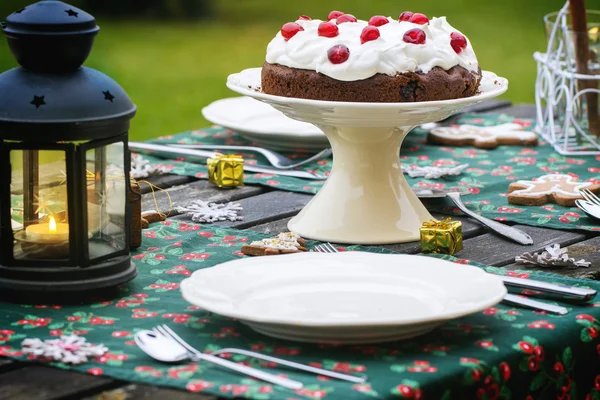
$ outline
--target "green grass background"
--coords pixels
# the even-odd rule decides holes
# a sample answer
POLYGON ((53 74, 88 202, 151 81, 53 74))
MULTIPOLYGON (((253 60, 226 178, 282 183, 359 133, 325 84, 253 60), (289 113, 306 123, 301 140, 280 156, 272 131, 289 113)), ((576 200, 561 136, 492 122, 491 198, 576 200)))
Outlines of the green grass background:
MULTIPOLYGON (((402 1, 396 0, 287 0, 215 0, 215 13, 212 19, 195 22, 125 21, 100 19, 98 23, 101 27, 94 49, 86 65, 100 70, 117 80, 128 92, 140 110, 133 122, 131 137, 140 140, 206 126, 208 122, 201 115, 201 108, 219 98, 236 96, 224 86, 227 75, 246 68, 260 66, 264 60, 266 46, 284 22, 295 20, 302 13, 322 20, 333 9, 351 13, 364 20, 375 14, 396 16, 406 10, 424 13, 429 16, 447 16, 450 23, 469 37, 473 45, 482 69, 489 70, 509 79, 510 86, 505 98, 517 103, 532 103, 534 99, 534 85, 536 66, 532 56, 534 51, 545 51, 545 36, 542 18, 546 13, 557 10, 564 4, 563 0, 441 0, 402 1)), ((0 72, 16 66, 5 42, 0 42, 0 72)))

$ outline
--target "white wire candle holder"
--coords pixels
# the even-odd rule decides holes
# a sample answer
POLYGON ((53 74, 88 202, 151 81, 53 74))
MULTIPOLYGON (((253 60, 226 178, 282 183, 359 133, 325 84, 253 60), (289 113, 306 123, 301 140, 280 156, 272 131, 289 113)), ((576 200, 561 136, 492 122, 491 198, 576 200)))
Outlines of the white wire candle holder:
POLYGON ((573 43, 567 20, 569 12, 569 2, 567 1, 564 7, 559 11, 548 39, 547 53, 537 52, 533 54, 537 64, 537 77, 535 86, 536 108, 537 117, 535 131, 543 137, 559 153, 563 155, 600 155, 600 137, 596 136, 585 127, 587 115, 584 111, 586 94, 593 92, 599 93, 597 82, 594 88, 579 90, 577 84, 579 80, 600 81, 600 75, 594 74, 581 74, 576 72, 576 68, 573 43))

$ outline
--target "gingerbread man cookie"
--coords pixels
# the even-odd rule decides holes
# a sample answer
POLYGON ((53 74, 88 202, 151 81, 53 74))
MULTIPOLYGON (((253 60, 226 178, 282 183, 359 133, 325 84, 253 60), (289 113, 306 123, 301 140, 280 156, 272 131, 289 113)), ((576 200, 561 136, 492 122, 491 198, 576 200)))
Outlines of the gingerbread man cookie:
POLYGON ((449 127, 438 127, 431 130, 428 135, 427 139, 428 143, 445 145, 450 146, 473 146, 486 149, 493 149, 500 145, 513 145, 536 146, 539 140, 536 133, 528 131, 524 131, 520 124, 512 123, 507 123, 495 126, 482 126, 464 125, 449 127))
POLYGON ((290 232, 286 232, 284 233, 280 233, 277 237, 265 239, 259 241, 255 241, 248 245, 242 247, 241 252, 246 255, 255 256, 273 255, 295 253, 306 251, 308 250, 302 246, 307 242, 297 234, 290 232))
POLYGON ((531 181, 526 181, 522 180, 510 184, 509 189, 508 202, 512 204, 529 205, 540 205, 552 202, 562 206, 574 206, 577 199, 583 199, 578 190, 587 189, 595 193, 600 192, 600 185, 595 184, 588 182, 577 182, 573 177, 563 174, 552 174, 543 176, 531 181))

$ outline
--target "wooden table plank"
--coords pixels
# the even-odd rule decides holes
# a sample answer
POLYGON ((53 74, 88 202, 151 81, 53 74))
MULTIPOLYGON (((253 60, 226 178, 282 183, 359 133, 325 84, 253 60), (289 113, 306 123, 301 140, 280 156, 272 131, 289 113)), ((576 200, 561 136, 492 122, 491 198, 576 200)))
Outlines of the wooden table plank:
MULTIPOLYGON (((202 180, 179 186, 173 186, 166 190, 169 194, 171 199, 162 191, 155 191, 154 194, 158 203, 159 210, 164 213, 168 213, 171 207, 171 203, 176 204, 183 205, 193 200, 201 200, 217 202, 224 202, 235 201, 246 197, 255 196, 268 190, 267 188, 260 186, 244 186, 226 190, 218 188, 207 181, 202 180)), ((142 196, 142 210, 146 211, 151 210, 156 210, 155 200, 152 193, 147 193, 142 196)), ((178 213, 171 209, 171 215, 177 215, 178 213)), ((141 184, 142 187, 147 185, 141 184)))
MULTIPOLYGON (((218 222, 214 225, 242 229, 295 215, 309 202, 313 195, 290 192, 275 191, 244 198, 239 201, 244 210, 239 214, 243 216, 244 220, 235 222, 229 221, 218 222)), ((190 220, 190 217, 181 215, 173 218, 180 220, 190 220)))
POLYGON ((509 270, 523 270, 542 271, 556 273, 566 276, 577 278, 584 278, 600 280, 600 236, 585 241, 579 242, 567 247, 569 256, 578 260, 581 259, 591 262, 590 268, 552 268, 532 266, 513 263, 503 267, 509 270))
MULTIPOLYGON (((166 175, 161 175, 150 177, 146 179, 140 179, 137 181, 147 181, 160 188, 165 189, 175 186, 183 185, 197 181, 198 179, 188 176, 177 175, 169 174, 164 174, 166 175)), ((148 193, 152 192, 150 187, 151 186, 141 183, 142 194, 148 193)))
POLYGON ((472 238, 464 241, 464 249, 455 255, 460 258, 480 262, 487 265, 494 266, 502 266, 513 263, 516 256, 526 252, 537 251, 551 244, 557 243, 563 246, 570 245, 586 239, 586 234, 581 231, 553 230, 523 225, 516 225, 514 226, 528 233, 534 239, 534 244, 530 246, 521 245, 508 240, 494 234, 489 233, 472 238))
POLYGON ((90 390, 114 385, 114 381, 108 378, 95 376, 53 368, 41 366, 28 366, 21 369, 0 374, 0 400, 41 400, 54 399, 73 395, 90 390))
POLYGON ((130 384, 128 385, 114 390, 106 391, 85 398, 84 400, 135 400, 139 399, 148 400, 216 400, 217 397, 200 393, 191 393, 179 390, 162 388, 145 385, 130 384))

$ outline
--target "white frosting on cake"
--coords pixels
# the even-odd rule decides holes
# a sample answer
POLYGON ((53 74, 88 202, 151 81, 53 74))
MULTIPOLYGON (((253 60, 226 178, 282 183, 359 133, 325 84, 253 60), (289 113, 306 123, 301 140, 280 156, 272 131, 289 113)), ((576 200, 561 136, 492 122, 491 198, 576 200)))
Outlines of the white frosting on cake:
POLYGON ((278 64, 292 68, 314 70, 341 81, 352 81, 366 79, 378 73, 394 76, 400 73, 419 71, 427 74, 433 67, 440 67, 446 70, 459 65, 472 72, 478 72, 478 63, 471 44, 467 38, 467 47, 458 55, 450 45, 450 36, 452 32, 460 32, 452 27, 444 17, 430 19, 429 24, 421 25, 405 21, 401 22, 391 18, 389 23, 378 27, 381 35, 378 39, 361 44, 360 36, 363 29, 368 25, 367 21, 348 22, 338 25, 339 35, 332 38, 318 36, 318 27, 322 20, 301 20, 295 21, 304 28, 286 42, 280 31, 269 44, 267 50, 266 61, 271 64, 278 64), (329 61, 327 51, 332 47, 341 43, 350 49, 350 57, 345 63, 334 64, 329 61), (407 43, 403 41, 404 32, 414 28, 422 29, 426 35, 426 43, 421 45, 407 43))

